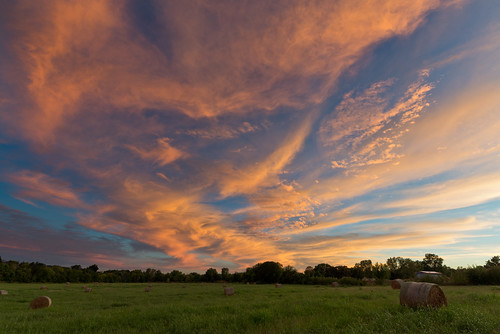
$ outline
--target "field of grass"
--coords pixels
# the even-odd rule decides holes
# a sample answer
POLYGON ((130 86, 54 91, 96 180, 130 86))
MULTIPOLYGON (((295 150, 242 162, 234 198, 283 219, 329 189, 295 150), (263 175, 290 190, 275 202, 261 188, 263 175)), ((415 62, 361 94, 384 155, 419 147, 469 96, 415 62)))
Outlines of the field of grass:
POLYGON ((145 292, 146 284, 90 284, 94 291, 85 294, 81 284, 73 284, 67 287, 63 284, 47 284, 48 290, 40 290, 41 284, 12 284, 0 283, 0 289, 8 291, 8 295, 0 295, 0 333, 175 333, 496 333, 500 333, 500 286, 442 287, 448 301, 448 307, 437 309, 409 309, 399 305, 399 290, 392 290, 389 286, 341 287, 284 285, 278 289, 271 285, 252 285, 234 284, 235 296, 224 296, 222 284, 179 284, 157 283, 152 285, 151 292, 145 292), (52 306, 45 309, 32 310, 28 308, 31 300, 44 295, 52 298, 52 306))

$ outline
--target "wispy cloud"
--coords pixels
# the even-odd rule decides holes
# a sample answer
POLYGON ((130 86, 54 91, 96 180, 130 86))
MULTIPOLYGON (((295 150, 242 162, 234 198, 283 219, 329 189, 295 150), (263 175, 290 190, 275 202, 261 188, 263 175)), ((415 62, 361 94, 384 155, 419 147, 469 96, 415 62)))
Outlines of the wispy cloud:
POLYGON ((54 205, 73 208, 83 208, 87 206, 80 198, 77 191, 73 190, 68 182, 62 181, 40 172, 26 171, 27 170, 8 175, 8 180, 16 185, 20 189, 15 192, 15 196, 16 196, 28 203, 31 204, 30 200, 40 201, 54 205))

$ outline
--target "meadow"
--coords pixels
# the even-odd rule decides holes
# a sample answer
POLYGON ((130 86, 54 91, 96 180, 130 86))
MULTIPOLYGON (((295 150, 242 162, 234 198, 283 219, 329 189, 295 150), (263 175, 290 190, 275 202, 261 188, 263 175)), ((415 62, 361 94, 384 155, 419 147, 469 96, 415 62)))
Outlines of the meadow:
POLYGON ((399 290, 393 290, 388 286, 341 287, 298 285, 283 285, 278 289, 273 285, 233 284, 235 295, 226 297, 223 293, 223 285, 218 283, 206 284, 159 283, 153 284, 150 292, 145 292, 146 284, 103 283, 87 284, 93 291, 87 294, 80 284, 47 284, 47 290, 40 290, 41 284, 0 283, 0 289, 8 291, 8 295, 0 295, 0 333, 6 334, 13 333, 146 333, 500 333, 500 286, 442 286, 449 306, 438 309, 410 309, 399 305, 399 290), (43 295, 51 297, 52 307, 35 310, 29 309, 30 300, 43 295))

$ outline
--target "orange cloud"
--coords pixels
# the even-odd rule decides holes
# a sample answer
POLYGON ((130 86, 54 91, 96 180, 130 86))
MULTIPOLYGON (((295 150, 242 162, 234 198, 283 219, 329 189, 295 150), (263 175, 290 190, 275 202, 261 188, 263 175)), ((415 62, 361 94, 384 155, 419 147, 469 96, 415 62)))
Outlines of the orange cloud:
POLYGON ((188 154, 172 146, 169 138, 158 138, 157 141, 157 148, 147 151, 143 149, 135 147, 131 145, 128 146, 132 151, 136 153, 142 158, 147 160, 151 160, 155 163, 160 166, 164 166, 177 160, 188 156, 188 154))
POLYGON ((340 74, 362 56, 368 47, 391 36, 409 34, 422 22, 427 12, 450 2, 433 0, 405 1, 389 0, 375 3, 360 1, 339 2, 270 4, 247 3, 243 10, 241 4, 193 3, 155 3, 161 29, 157 32, 160 40, 159 44, 152 43, 132 24, 128 7, 111 1, 57 2, 35 9, 16 3, 9 9, 13 16, 8 23, 16 32, 18 40, 13 49, 24 65, 24 71, 29 83, 26 87, 32 97, 23 107, 22 123, 18 125, 26 137, 43 142, 54 139, 54 131, 63 126, 67 118, 82 110, 88 102, 130 110, 141 110, 147 108, 177 109, 192 117, 214 116, 226 113, 238 113, 261 109, 270 110, 283 105, 302 108, 323 101, 334 86, 340 74), (164 50, 162 43, 170 43, 176 47, 164 50), (210 21, 215 16, 217 22, 210 21))
POLYGON ((30 200, 34 200, 48 203, 54 205, 75 208, 84 208, 88 206, 80 199, 77 191, 71 189, 71 184, 57 179, 42 173, 30 171, 22 171, 14 174, 10 174, 8 178, 10 182, 14 183, 20 189, 14 193, 18 197, 28 203, 31 203, 30 200))

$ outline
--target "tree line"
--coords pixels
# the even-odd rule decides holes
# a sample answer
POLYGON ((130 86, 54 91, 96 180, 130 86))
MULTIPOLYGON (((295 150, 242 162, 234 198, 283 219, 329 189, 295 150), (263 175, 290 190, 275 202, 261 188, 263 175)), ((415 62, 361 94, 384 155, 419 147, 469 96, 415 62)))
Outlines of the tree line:
POLYGON ((220 273, 214 268, 210 268, 203 274, 192 272, 188 274, 175 270, 164 274, 159 270, 150 268, 145 270, 112 270, 100 271, 96 264, 84 268, 80 265, 66 267, 35 262, 2 261, 0 256, 0 281, 7 282, 38 282, 47 283, 82 282, 80 283, 97 282, 114 283, 120 282, 129 283, 152 282, 230 282, 304 284, 330 284, 334 281, 344 285, 382 284, 390 279, 415 279, 416 272, 423 271, 436 271, 443 274, 438 278, 427 277, 422 280, 437 280, 441 284, 477 285, 482 284, 500 284, 500 256, 494 256, 483 265, 464 268, 451 268, 443 264, 443 259, 435 254, 427 253, 421 261, 400 257, 391 257, 384 263, 377 263, 373 264, 371 260, 363 260, 351 267, 339 265, 335 266, 323 263, 307 267, 304 272, 300 272, 292 266, 284 266, 277 262, 267 261, 248 268, 243 272, 229 273, 229 268, 222 268, 220 273))

